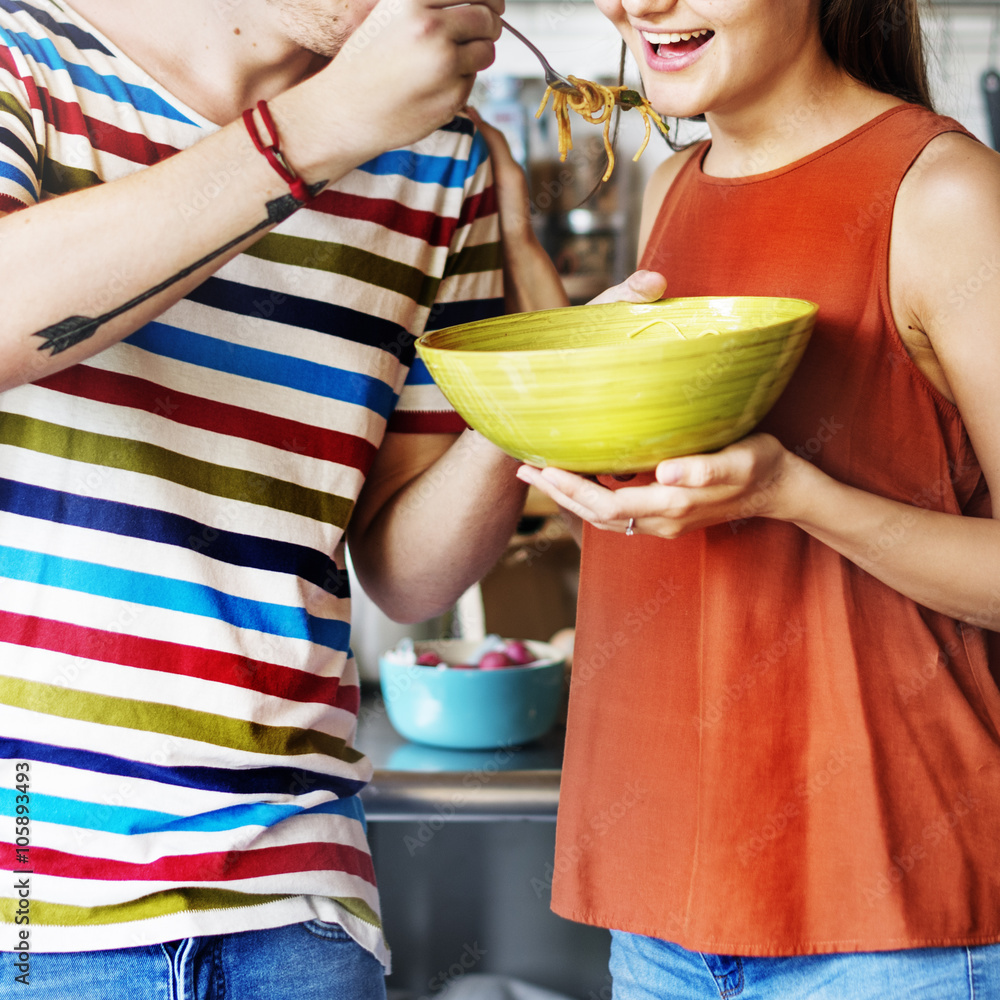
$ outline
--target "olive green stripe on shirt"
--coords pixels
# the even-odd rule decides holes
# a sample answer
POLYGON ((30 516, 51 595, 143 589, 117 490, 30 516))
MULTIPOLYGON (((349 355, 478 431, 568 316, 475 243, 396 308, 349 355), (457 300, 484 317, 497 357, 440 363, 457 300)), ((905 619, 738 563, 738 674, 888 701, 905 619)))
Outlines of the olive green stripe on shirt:
MULTIPOLYGON (((31 899, 30 916, 32 924, 51 926, 86 926, 115 924, 153 919, 177 913, 248 908, 265 905, 296 897, 286 894, 269 895, 246 893, 223 888, 184 887, 150 894, 133 901, 102 906, 84 907, 31 899)), ((372 926, 381 928, 381 921, 373 909, 362 899, 353 896, 333 899, 348 912, 372 926)), ((0 924, 13 924, 18 904, 17 900, 5 898, 0 900, 0 924)))
MULTIPOLYGON (((84 907, 31 899, 30 918, 32 924, 55 926, 82 926, 112 924, 151 919, 180 912, 218 910, 259 906, 294 897, 284 894, 258 895, 219 888, 204 888, 186 887, 153 893, 135 900, 123 903, 91 907, 84 907)), ((0 899, 0 923, 13 924, 17 903, 14 899, 0 899)))
POLYGON ((18 119, 28 132, 34 135, 34 126, 29 112, 23 106, 13 95, 6 91, 0 91, 0 109, 7 112, 18 119))
POLYGON ((355 897, 337 897, 333 900, 341 905, 345 910, 366 923, 377 927, 381 927, 381 922, 379 916, 369 905, 365 900, 355 897))
POLYGON ((71 166, 46 158, 42 168, 42 174, 43 190, 49 195, 60 195, 100 185, 102 181, 95 172, 71 166))
POLYGON ((402 294, 423 306, 430 307, 433 303, 439 282, 430 278, 417 268, 359 248, 271 232, 243 252, 249 255, 272 262, 310 268, 348 277, 402 294))
POLYGON ((501 269, 503 264, 501 247, 499 242, 490 243, 468 246, 449 257, 444 270, 444 278, 457 275, 478 273, 501 269))
POLYGON ((152 733, 165 736, 203 742, 243 752, 287 757, 308 754, 318 754, 350 763, 358 762, 364 756, 340 738, 318 731, 285 726, 272 726, 193 709, 75 690, 70 699, 64 686, 46 684, 3 676, 0 680, 0 703, 52 716, 152 733))
POLYGON ((149 443, 70 428, 18 414, 0 413, 0 443, 100 467, 121 469, 170 481, 205 494, 290 512, 343 528, 349 519, 353 506, 351 500, 262 474, 203 461, 149 443))

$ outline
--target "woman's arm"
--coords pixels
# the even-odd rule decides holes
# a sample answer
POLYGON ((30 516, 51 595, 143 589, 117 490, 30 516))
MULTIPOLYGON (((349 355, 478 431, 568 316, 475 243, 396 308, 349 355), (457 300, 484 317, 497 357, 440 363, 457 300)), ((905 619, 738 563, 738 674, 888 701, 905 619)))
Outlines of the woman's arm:
POLYGON ((513 533, 524 504, 526 488, 515 476, 517 462, 469 429, 460 436, 441 434, 387 434, 378 452, 349 524, 349 539, 355 571, 366 592, 394 621, 419 622, 447 610, 464 590, 483 577, 496 562, 513 533))
MULTIPOLYGON (((654 484, 611 491, 560 470, 521 469, 518 474, 600 529, 623 531, 630 517, 635 518, 635 531, 670 538, 714 524, 760 515, 794 523, 897 591, 934 610, 992 630, 1000 630, 1000 505, 994 505, 994 519, 959 516, 901 503, 842 484, 782 447, 771 435, 756 434, 715 454, 673 459, 659 464, 654 484)), ((898 324, 906 327, 916 360, 923 334, 929 353, 921 364, 958 405, 987 482, 995 493, 1000 483, 1000 310, 1000 156, 959 136, 943 136, 931 143, 903 184, 895 207, 890 264, 892 301, 898 324)))
POLYGON ((504 251, 503 269, 506 314, 567 306, 569 301, 557 271, 535 234, 531 223, 532 207, 527 181, 524 172, 512 156, 505 138, 499 130, 485 123, 476 110, 470 106, 467 111, 486 141, 492 162, 502 243, 504 251))

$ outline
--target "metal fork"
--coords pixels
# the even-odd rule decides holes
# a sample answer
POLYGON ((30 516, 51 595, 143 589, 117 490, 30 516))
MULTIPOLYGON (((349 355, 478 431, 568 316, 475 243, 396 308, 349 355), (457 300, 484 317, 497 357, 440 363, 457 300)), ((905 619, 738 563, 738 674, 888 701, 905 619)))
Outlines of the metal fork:
POLYGON ((554 90, 563 91, 577 91, 578 89, 571 81, 556 71, 536 46, 527 38, 503 19, 501 18, 501 25, 529 48, 538 59, 544 69, 544 77, 546 84, 554 90))

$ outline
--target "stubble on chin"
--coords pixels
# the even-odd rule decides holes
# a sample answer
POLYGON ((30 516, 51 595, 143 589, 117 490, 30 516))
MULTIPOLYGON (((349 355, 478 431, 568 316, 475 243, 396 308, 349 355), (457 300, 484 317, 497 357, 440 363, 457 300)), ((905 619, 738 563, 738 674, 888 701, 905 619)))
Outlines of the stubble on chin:
POLYGON ((328 0, 266 0, 271 6, 277 8, 281 23, 289 39, 309 51, 326 58, 331 59, 339 52, 351 33, 352 27, 348 19, 332 10, 328 0))

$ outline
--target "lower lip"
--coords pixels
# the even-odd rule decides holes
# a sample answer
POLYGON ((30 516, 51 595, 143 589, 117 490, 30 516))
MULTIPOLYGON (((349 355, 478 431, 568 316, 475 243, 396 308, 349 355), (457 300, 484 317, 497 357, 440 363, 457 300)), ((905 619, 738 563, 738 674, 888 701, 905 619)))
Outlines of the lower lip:
POLYGON ((653 70, 659 72, 678 72, 689 67, 699 60, 710 47, 714 41, 714 35, 701 45, 692 51, 674 56, 662 56, 658 54, 656 48, 644 37, 640 35, 647 65, 653 70))

